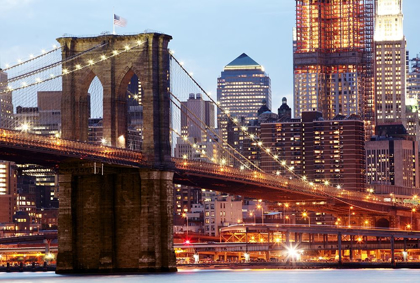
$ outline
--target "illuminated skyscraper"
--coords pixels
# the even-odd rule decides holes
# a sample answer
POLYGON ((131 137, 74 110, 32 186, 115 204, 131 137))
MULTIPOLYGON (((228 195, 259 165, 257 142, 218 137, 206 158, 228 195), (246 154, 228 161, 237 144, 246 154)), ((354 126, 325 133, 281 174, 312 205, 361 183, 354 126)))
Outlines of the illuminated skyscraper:
POLYGON ((0 126, 3 128, 12 128, 13 116, 12 92, 5 92, 7 88, 7 82, 8 78, 7 73, 3 71, 0 68, 0 98, 1 96, 0 103, 0 126))
POLYGON ((332 119, 338 114, 343 115, 360 114, 366 121, 374 122, 373 75, 373 60, 372 56, 373 38, 373 0, 332 0, 328 1, 296 0, 296 30, 294 34, 294 114, 295 118, 300 118, 303 111, 320 111, 325 119, 332 119))
POLYGON ((403 25, 402 0, 376 0, 375 31, 375 83, 377 124, 401 123, 407 126, 406 115, 406 107, 417 101, 406 101, 406 75, 407 71, 406 64, 406 42, 403 33, 403 25))
MULTIPOLYGON (((223 71, 218 79, 217 98, 222 109, 228 110, 231 116, 240 119, 244 117, 247 122, 257 119, 257 113, 265 99, 267 107, 271 109, 271 82, 269 76, 264 72, 264 68, 244 53, 225 66, 223 71)), ((222 131, 222 136, 225 141, 227 137, 226 127, 227 123, 226 118, 218 109, 218 126, 222 131)))

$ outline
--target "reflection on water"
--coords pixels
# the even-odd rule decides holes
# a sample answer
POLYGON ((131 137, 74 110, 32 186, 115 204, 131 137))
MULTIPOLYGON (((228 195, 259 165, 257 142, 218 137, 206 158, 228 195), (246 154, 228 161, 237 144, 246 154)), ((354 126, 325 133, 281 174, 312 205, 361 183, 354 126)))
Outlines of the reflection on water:
POLYGON ((120 275, 96 276, 57 275, 53 272, 23 273, 0 273, 0 282, 21 283, 28 283, 32 282, 39 283, 85 283, 114 283, 118 282, 131 283, 131 282, 152 283, 168 282, 173 283, 221 283, 225 282, 252 283, 256 283, 260 282, 265 283, 279 282, 284 283, 327 283, 331 282, 348 283, 363 283, 367 282, 386 283, 420 282, 420 270, 396 269, 398 270, 386 269, 375 269, 341 270, 329 269, 315 270, 309 270, 181 270, 177 273, 164 274, 120 275))

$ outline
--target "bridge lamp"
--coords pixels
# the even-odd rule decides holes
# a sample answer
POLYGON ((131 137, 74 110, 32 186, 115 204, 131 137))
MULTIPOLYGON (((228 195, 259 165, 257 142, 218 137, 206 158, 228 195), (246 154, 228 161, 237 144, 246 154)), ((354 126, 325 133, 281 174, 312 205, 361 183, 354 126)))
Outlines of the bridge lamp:
POLYGON ((184 154, 183 157, 183 159, 187 159, 187 155, 184 154))
POLYGON ((45 49, 42 49, 41 52, 43 54, 47 53, 46 52, 45 49))
POLYGON ((238 121, 237 117, 236 119, 235 117, 233 120, 234 123, 237 123, 238 121))
POLYGON ((33 59, 35 57, 33 56, 35 55, 31 54, 29 55, 30 59, 33 59))
POLYGON ((63 69, 62 73, 64 74, 68 74, 69 73, 68 69, 63 69))
POLYGON ((282 160, 284 161, 281 161, 281 165, 284 166, 286 165, 286 161, 282 160))
POLYGON ((100 56, 101 60, 106 60, 106 55, 102 55, 100 56))
POLYGON ((91 65, 95 64, 94 63, 94 62, 91 58, 89 61, 88 59, 88 64, 91 65))
POLYGON ((279 176, 280 175, 280 171, 276 171, 276 175, 279 176))
POLYGON ((251 139, 254 139, 255 136, 252 134, 250 136, 251 139))
POLYGON ((58 45, 54 44, 52 46, 54 49, 58 47, 56 46, 58 45))
MULTIPOLYGON (((244 126, 242 127, 241 128, 242 131, 247 131, 247 127, 244 126)), ((259 143, 259 145, 260 145, 260 144, 259 143)))
POLYGON ((339 185, 337 185, 337 189, 341 189, 341 186, 339 185))
POLYGON ((329 181, 325 181, 324 184, 327 186, 329 186, 329 181))
POLYGON ((113 55, 118 55, 118 50, 113 50, 112 54, 113 52, 113 55))
POLYGON ((361 243, 363 241, 362 237, 358 237, 357 240, 358 243, 361 243))
POLYGON ((34 80, 38 83, 40 83, 42 81, 41 78, 37 78, 34 80))
POLYGON ((107 142, 105 138, 102 138, 101 140, 101 144, 104 145, 106 145, 106 141, 107 142))
POLYGON ((303 181, 306 181, 307 179, 306 175, 305 177, 304 175, 302 178, 303 181))
POLYGON ((22 60, 20 59, 17 60, 18 63, 22 63, 22 60))
MULTIPOLYGON (((141 45, 143 42, 140 40, 138 40, 137 43, 139 45, 141 45)), ((169 51, 173 52, 170 54, 174 54, 176 52, 172 50, 169 51)))
POLYGON ((81 69, 81 65, 79 64, 77 64, 76 67, 77 70, 81 69))
POLYGON ((293 171, 294 170, 294 166, 292 166, 288 168, 290 170, 288 171, 293 171))
POLYGON ((178 63, 182 66, 184 65, 184 62, 182 62, 178 63))
POLYGON ((244 170, 245 167, 242 165, 240 167, 241 172, 243 170, 244 170))
POLYGON ((226 160, 224 159, 222 159, 221 162, 222 165, 225 165, 226 164, 226 160))
POLYGON ((125 50, 129 50, 130 48, 130 46, 129 45, 125 45, 124 49, 125 47, 125 50))

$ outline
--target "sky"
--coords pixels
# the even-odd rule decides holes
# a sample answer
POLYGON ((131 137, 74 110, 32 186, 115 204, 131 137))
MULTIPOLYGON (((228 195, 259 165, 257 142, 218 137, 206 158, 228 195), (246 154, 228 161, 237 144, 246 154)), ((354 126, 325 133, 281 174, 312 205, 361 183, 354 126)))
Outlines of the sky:
MULTIPOLYGON (((287 97, 289 106, 293 105, 292 29, 295 24, 295 0, 154 0, 150 1, 134 0, 73 0, 69 1, 53 0, 0 0, 0 18, 2 25, 0 36, 0 66, 17 63, 17 59, 28 59, 30 54, 40 54, 42 49, 50 50, 57 43, 55 39, 64 35, 87 36, 98 35, 104 31, 112 32, 113 12, 128 21, 126 28, 116 28, 117 34, 129 34, 147 31, 166 33, 173 37, 169 47, 175 51, 174 57, 185 63, 184 67, 190 72, 194 72, 194 77, 206 91, 216 94, 217 79, 225 66, 244 52, 264 67, 271 79, 273 103, 273 113, 280 106, 282 97, 287 97)), ((403 4, 404 20, 404 30, 411 57, 420 53, 420 19, 419 15, 420 0, 405 0, 403 4)))

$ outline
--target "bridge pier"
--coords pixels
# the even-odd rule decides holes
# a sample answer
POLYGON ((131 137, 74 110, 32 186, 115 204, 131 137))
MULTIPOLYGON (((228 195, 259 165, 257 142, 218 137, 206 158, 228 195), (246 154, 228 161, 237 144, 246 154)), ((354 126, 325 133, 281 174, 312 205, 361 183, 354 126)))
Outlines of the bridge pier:
POLYGON ((60 228, 58 236, 59 242, 59 247, 56 273, 101 273, 176 271, 175 258, 173 247, 172 222, 173 176, 172 172, 149 169, 131 169, 114 167, 105 165, 103 174, 94 174, 92 164, 86 163, 71 163, 60 167, 60 205, 59 218, 60 228))

